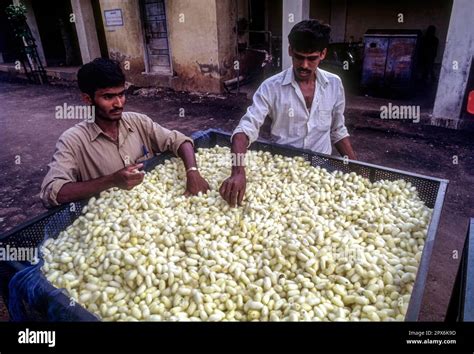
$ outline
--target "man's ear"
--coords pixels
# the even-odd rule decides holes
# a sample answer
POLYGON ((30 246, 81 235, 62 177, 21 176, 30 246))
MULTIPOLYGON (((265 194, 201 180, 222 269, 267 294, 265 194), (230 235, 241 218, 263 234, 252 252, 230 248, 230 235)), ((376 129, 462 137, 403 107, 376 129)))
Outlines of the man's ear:
POLYGON ((324 48, 320 55, 320 59, 323 60, 325 59, 327 52, 327 48, 324 48))
POLYGON ((293 57, 293 51, 291 47, 292 46, 288 46, 288 55, 291 57, 293 57))
POLYGON ((93 104, 93 100, 91 98, 89 94, 85 93, 81 93, 81 98, 83 102, 89 105, 92 105, 93 104))

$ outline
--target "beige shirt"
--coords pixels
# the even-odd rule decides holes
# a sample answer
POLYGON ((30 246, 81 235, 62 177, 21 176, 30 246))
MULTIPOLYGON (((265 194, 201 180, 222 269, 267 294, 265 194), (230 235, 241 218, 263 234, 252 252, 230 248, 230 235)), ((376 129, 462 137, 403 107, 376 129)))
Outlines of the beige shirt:
POLYGON ((343 86, 341 80, 338 76, 318 68, 316 74, 316 87, 311 108, 308 110, 301 90, 294 77, 293 66, 267 79, 260 85, 253 98, 253 102, 232 134, 241 132, 245 133, 249 139, 249 144, 258 139, 260 128, 268 114, 272 120, 271 129, 272 136, 277 143, 283 144, 327 154, 331 154, 332 150, 331 143, 336 143, 349 135, 345 125, 344 113, 345 105, 345 99, 343 86))
POLYGON ((176 130, 171 131, 152 121, 147 115, 131 112, 123 112, 119 125, 118 143, 109 138, 97 124, 84 121, 75 125, 63 133, 58 140, 52 161, 48 166, 48 171, 42 183, 40 196, 44 205, 49 207, 58 205, 57 194, 65 183, 76 182, 86 181, 111 174, 131 164, 141 162, 151 157, 156 153, 170 150, 176 155, 179 148, 183 142, 192 140, 176 130), (144 145, 149 154, 144 155, 144 145))

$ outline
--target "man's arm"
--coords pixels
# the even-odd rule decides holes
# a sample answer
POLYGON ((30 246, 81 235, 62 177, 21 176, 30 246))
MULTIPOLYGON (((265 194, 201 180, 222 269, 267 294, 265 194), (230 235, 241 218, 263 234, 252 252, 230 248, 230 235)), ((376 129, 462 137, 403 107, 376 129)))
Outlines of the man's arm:
POLYGON ((231 152, 234 157, 232 160, 234 162, 232 168, 230 177, 223 182, 219 190, 222 197, 232 206, 241 205, 246 189, 246 177, 244 164, 240 163, 244 161, 245 155, 247 151, 247 147, 249 143, 249 139, 245 133, 237 133, 233 136, 231 152))
POLYGON ((178 151, 178 155, 182 160, 186 170, 187 170, 194 167, 197 168, 197 165, 194 150, 193 144, 188 141, 184 141, 179 147, 177 153, 178 151))
POLYGON ((334 143, 335 147, 342 156, 348 156, 348 158, 352 160, 356 160, 356 156, 352 148, 349 137, 349 134, 345 125, 344 111, 345 109, 345 100, 344 89, 341 81, 339 81, 338 93, 337 96, 336 103, 333 110, 333 116, 330 133, 331 139, 334 143))
POLYGON ((263 82, 253 96, 252 105, 248 107, 246 112, 233 132, 231 139, 232 143, 234 142, 234 137, 239 133, 244 133, 247 138, 247 142, 246 149, 252 143, 258 139, 260 129, 271 110, 272 94, 272 90, 268 83, 263 82))
POLYGON ((41 187, 40 197, 44 206, 48 208, 56 206, 60 204, 57 199, 57 197, 60 191, 65 184, 73 182, 77 182, 80 177, 80 173, 77 165, 76 156, 74 151, 74 147, 78 142, 76 141, 74 136, 67 133, 63 133, 58 140, 56 144, 54 153, 51 161, 48 165, 48 170, 46 175, 43 180, 41 187))
POLYGON ((232 160, 235 162, 232 167, 231 174, 240 174, 245 173, 245 166, 243 163, 245 156, 247 152, 247 148, 249 144, 249 139, 245 133, 238 133, 233 136, 232 143, 231 152, 235 158, 232 160))
POLYGON ((265 81, 258 89, 254 95, 252 105, 248 108, 246 113, 240 121, 231 138, 232 145, 231 150, 233 157, 232 161, 234 162, 231 171, 231 176, 223 182, 219 190, 222 197, 232 206, 241 205, 245 194, 246 186, 246 180, 245 167, 241 162, 245 161, 245 155, 250 144, 258 138, 260 128, 264 122, 266 117, 269 113, 271 108, 271 91, 265 81))
POLYGON ((350 137, 347 137, 343 138, 335 143, 336 150, 337 149, 341 156, 348 156, 348 158, 352 160, 356 160, 357 158, 353 150, 352 146, 350 142, 350 137))
POLYGON ((112 187, 118 187, 124 189, 130 189, 143 181, 143 174, 137 171, 142 167, 142 164, 128 166, 110 175, 87 181, 80 181, 80 172, 77 163, 77 159, 75 148, 79 142, 73 134, 69 133, 64 133, 58 140, 52 160, 48 167, 48 171, 42 183, 40 196, 45 207, 52 207, 61 204, 71 202, 88 198, 112 187))
POLYGON ((209 185, 206 180, 202 177, 197 169, 197 165, 193 145, 189 141, 185 141, 179 146, 178 151, 178 155, 183 161, 185 168, 186 172, 187 184, 185 194, 186 196, 191 195, 196 195, 200 192, 204 193, 209 189, 209 185), (196 169, 189 170, 194 167, 196 169))
POLYGON ((186 188, 185 195, 196 195, 200 192, 204 193, 209 190, 209 185, 206 180, 202 177, 197 169, 197 166, 192 139, 175 130, 169 130, 156 123, 148 117, 143 116, 142 121, 151 141, 153 151, 156 152, 171 151, 182 159, 186 172, 186 188), (188 169, 193 168, 192 171, 188 169))
POLYGON ((145 174, 137 170, 143 166, 142 164, 128 166, 112 174, 83 182, 70 182, 63 185, 57 195, 56 199, 59 204, 67 203, 88 198, 98 194, 103 191, 113 187, 117 187, 129 190, 142 182, 145 174))

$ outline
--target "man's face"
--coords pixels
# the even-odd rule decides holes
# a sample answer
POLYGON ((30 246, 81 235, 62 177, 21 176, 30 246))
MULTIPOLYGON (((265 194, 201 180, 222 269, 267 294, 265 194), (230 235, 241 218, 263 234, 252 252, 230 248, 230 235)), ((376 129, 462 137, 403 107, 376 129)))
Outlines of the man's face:
POLYGON ((314 52, 310 53, 304 53, 293 50, 290 45, 289 50, 289 54, 292 58, 292 62, 295 74, 296 80, 308 80, 311 76, 316 70, 321 61, 325 58, 327 50, 326 48, 321 51, 314 52))
POLYGON ((118 87, 107 88, 97 89, 95 92, 94 97, 92 100, 89 95, 83 94, 84 99, 90 104, 95 105, 95 113, 103 119, 115 121, 121 119, 122 114, 124 105, 126 100, 125 95, 125 89, 122 85, 118 87))

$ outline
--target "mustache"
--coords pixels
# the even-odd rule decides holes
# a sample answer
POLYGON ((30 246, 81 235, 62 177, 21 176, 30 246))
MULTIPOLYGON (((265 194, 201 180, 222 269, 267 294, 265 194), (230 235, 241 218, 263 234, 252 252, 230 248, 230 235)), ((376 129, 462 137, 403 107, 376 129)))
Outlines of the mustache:
POLYGON ((111 113, 116 113, 124 111, 123 110, 123 108, 119 108, 121 109, 114 109, 109 112, 111 113))
POLYGON ((311 73, 311 70, 303 69, 299 68, 298 67, 297 72, 302 73, 311 73))

